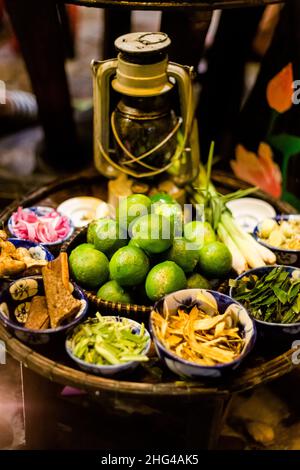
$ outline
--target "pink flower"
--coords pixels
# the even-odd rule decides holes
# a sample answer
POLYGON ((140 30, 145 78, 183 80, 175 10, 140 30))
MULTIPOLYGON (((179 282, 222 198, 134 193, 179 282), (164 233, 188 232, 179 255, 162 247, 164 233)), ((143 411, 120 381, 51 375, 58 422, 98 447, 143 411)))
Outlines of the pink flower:
POLYGON ((272 150, 267 143, 261 142, 258 148, 258 156, 253 152, 249 151, 239 143, 236 148, 236 159, 230 162, 234 174, 239 178, 251 184, 259 187, 260 189, 276 198, 280 198, 282 191, 282 175, 279 166, 274 162, 272 150))

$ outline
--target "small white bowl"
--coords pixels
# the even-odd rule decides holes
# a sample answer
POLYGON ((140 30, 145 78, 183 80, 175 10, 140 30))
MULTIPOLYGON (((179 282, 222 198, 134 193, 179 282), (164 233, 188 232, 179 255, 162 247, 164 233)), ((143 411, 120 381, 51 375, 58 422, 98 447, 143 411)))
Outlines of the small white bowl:
POLYGON ((92 220, 100 218, 108 217, 112 218, 112 208, 105 202, 98 198, 87 196, 81 196, 68 199, 63 202, 58 206, 57 210, 62 214, 68 217, 76 228, 80 228, 85 226, 89 224, 92 220))
POLYGON ((234 218, 241 227, 247 232, 251 233, 254 229, 257 224, 262 220, 266 218, 272 218, 276 216, 276 212, 274 208, 270 204, 263 200, 256 198, 245 197, 245 198, 236 199, 228 202, 226 205, 231 212, 234 218))

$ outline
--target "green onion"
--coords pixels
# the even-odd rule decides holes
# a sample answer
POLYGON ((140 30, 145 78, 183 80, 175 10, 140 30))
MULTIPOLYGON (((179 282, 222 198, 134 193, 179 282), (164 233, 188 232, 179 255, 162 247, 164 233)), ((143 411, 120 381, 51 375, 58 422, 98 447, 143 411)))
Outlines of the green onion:
POLYGON ((226 206, 226 203, 232 200, 247 196, 258 189, 255 187, 236 191, 230 194, 223 195, 217 192, 210 180, 213 159, 214 141, 211 145, 207 165, 207 170, 200 164, 200 170, 197 178, 193 185, 186 188, 192 203, 204 205, 204 212, 206 220, 209 222, 220 238, 230 251, 233 259, 233 267, 239 274, 245 271, 249 268, 254 268, 262 266, 266 264, 274 264, 277 258, 273 252, 260 244, 249 234, 243 231, 233 218, 231 213, 226 206))
POLYGON ((239 275, 247 270, 247 262, 242 252, 231 237, 229 233, 221 223, 219 223, 217 232, 220 239, 228 248, 230 250, 232 257, 232 267, 239 275))

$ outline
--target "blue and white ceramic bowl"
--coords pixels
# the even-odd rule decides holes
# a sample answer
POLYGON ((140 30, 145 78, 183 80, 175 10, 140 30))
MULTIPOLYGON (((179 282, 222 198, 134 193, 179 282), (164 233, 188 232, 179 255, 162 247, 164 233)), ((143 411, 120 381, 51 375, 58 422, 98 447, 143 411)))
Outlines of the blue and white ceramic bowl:
MULTIPOLYGON (((102 376, 109 377, 126 373, 133 371, 140 363, 137 361, 130 361, 122 364, 112 365, 101 365, 91 364, 84 361, 75 356, 72 351, 71 346, 71 339, 74 333, 76 333, 76 327, 68 336, 65 345, 66 351, 70 358, 77 363, 78 367, 83 370, 89 373, 102 376)), ((139 334, 141 326, 141 324, 133 320, 127 318, 116 316, 106 316, 105 318, 115 319, 115 321, 121 322, 125 320, 130 323, 132 327, 131 331, 136 334, 139 334)), ((149 338, 144 349, 143 354, 146 355, 148 354, 151 344, 151 338, 149 333, 145 328, 145 335, 149 338)), ((84 323, 92 323, 97 321, 97 319, 89 319, 84 323)))
MULTIPOLYGON (((12 243, 16 248, 26 248, 29 252, 32 257, 37 260, 43 260, 50 261, 54 259, 53 255, 46 247, 31 241, 23 240, 16 238, 9 238, 8 241, 12 243)), ((22 273, 18 273, 20 274, 7 276, 2 279, 8 281, 12 280, 17 279, 21 277, 32 275, 38 275, 41 271, 41 267, 35 267, 27 269, 22 273)))
POLYGON ((9 238, 8 241, 9 241, 17 248, 24 248, 28 249, 30 254, 33 259, 50 261, 54 259, 53 255, 46 247, 41 244, 33 242, 28 240, 24 240, 17 238, 9 238))
MULTIPOLYGON (((68 221, 70 228, 70 229, 68 233, 65 237, 54 242, 40 243, 40 245, 45 246, 54 246, 59 245, 68 240, 72 235, 74 231, 74 226, 71 220, 68 217, 68 221)), ((38 216, 42 216, 47 214, 55 210, 54 208, 45 206, 36 206, 32 207, 22 209, 24 210, 32 212, 33 212, 38 216)), ((8 221, 8 228, 10 232, 13 236, 14 237, 19 239, 14 231, 13 225, 12 216, 11 216, 8 221)), ((30 240, 26 240, 24 241, 28 241, 30 240)), ((65 214, 64 217, 66 217, 65 214)))
POLYGON ((197 301, 201 303, 197 298, 198 293, 204 293, 205 295, 212 296, 215 301, 219 312, 223 314, 230 305, 234 305, 235 312, 238 316, 241 332, 245 343, 242 352, 238 358, 228 363, 212 366, 202 366, 193 362, 185 360, 177 356, 163 345, 157 337, 153 322, 153 310, 150 316, 150 331, 152 335, 157 354, 171 371, 178 375, 194 379, 201 378, 221 378, 238 367, 252 349, 255 343, 256 337, 256 329, 253 321, 248 314, 245 308, 228 296, 215 291, 200 289, 185 289, 170 294, 159 300, 154 306, 154 310, 158 311, 163 316, 167 314, 175 314, 179 306, 183 304, 188 305, 197 301))
MULTIPOLYGON (((253 232, 253 236, 260 244, 270 249, 276 256, 276 260, 277 264, 291 266, 300 267, 300 250, 294 250, 286 249, 275 247, 264 242, 259 236, 259 231, 260 223, 255 228, 253 232)), ((295 220, 300 220, 300 215, 282 215, 274 217, 273 220, 278 221, 276 222, 283 221, 295 220)))
MULTIPOLYGON (((257 328, 258 334, 262 337, 270 340, 279 341, 293 341, 296 337, 300 336, 300 323, 295 323, 287 324, 267 322, 255 319, 256 318, 252 317, 255 322, 257 328)), ((236 281, 242 280, 241 279, 250 275, 254 275, 260 277, 273 270, 275 266, 265 266, 263 267, 257 268, 249 270, 237 277, 236 281)), ((300 276, 300 269, 292 266, 278 266, 290 273, 290 276, 292 276, 293 272, 298 271, 300 276)), ((235 294, 235 288, 231 286, 229 295, 234 298, 235 294)), ((249 315, 251 316, 251 311, 249 311, 249 315)))
POLYGON ((31 299, 36 295, 44 295, 44 288, 42 276, 29 276, 17 280, 11 283, 3 289, 0 295, 0 322, 12 333, 19 339, 25 343, 33 345, 44 345, 55 338, 64 335, 73 327, 83 320, 87 312, 88 304, 84 294, 80 288, 74 284, 73 296, 81 301, 82 306, 76 317, 69 322, 56 328, 52 328, 41 330, 37 330, 29 329, 24 326, 24 316, 29 311, 31 299))

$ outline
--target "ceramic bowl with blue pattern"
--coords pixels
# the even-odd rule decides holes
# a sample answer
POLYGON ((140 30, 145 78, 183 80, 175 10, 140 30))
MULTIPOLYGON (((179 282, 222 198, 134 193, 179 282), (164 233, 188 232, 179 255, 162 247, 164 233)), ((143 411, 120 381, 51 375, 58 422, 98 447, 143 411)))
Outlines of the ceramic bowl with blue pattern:
POLYGON ((0 295, 0 323, 19 339, 25 343, 33 345, 44 345, 48 343, 52 340, 65 335, 72 328, 82 321, 86 315, 88 307, 87 301, 83 292, 77 285, 73 284, 73 296, 81 301, 82 305, 76 316, 70 321, 56 328, 50 328, 38 330, 29 329, 24 326, 29 312, 31 301, 35 295, 44 296, 44 288, 42 276, 29 276, 14 281, 4 287, 0 295))
MULTIPOLYGON (((292 341, 300 336, 300 323, 291 323, 287 324, 268 322, 263 321, 252 317, 255 322, 259 336, 268 340, 279 341, 292 341)), ((235 281, 237 282, 245 277, 249 277, 251 275, 256 276, 260 278, 274 269, 275 265, 271 266, 265 266, 249 270, 237 277, 235 281)), ((290 276, 294 275, 299 272, 299 280, 300 278, 300 269, 296 267, 290 266, 284 266, 276 266, 288 272, 290 276)), ((235 288, 231 286, 229 294, 233 299, 235 295, 235 288)), ((251 310, 249 310, 249 314, 251 317, 251 310)))
POLYGON ((202 378, 209 378, 218 379, 224 377, 236 369, 250 352, 255 344, 256 336, 256 329, 253 321, 244 307, 240 304, 228 296, 219 292, 203 289, 185 289, 167 295, 156 303, 153 310, 150 315, 150 330, 154 343, 158 355, 169 369, 177 375, 193 379, 202 378), (190 361, 184 360, 169 350, 157 337, 153 320, 153 312, 157 311, 164 317, 168 315, 176 314, 178 308, 182 305, 191 305, 194 303, 201 305, 201 301, 197 297, 200 293, 206 296, 212 296, 216 302, 216 306, 220 314, 224 314, 227 308, 232 305, 237 316, 241 335, 244 340, 244 345, 241 354, 233 361, 223 364, 211 366, 203 366, 190 361))
MULTIPOLYGON (((41 241, 40 245, 45 246, 56 246, 61 244, 68 240, 72 235, 74 231, 74 226, 70 219, 68 217, 68 223, 70 228, 67 234, 64 238, 59 239, 54 242, 48 242, 42 243, 41 241)), ((22 209, 25 211, 32 212, 36 214, 36 216, 43 216, 48 214, 55 210, 54 208, 45 206, 35 206, 31 207, 22 209)), ((14 226, 12 216, 9 219, 7 224, 9 232, 11 233, 14 238, 18 238, 14 230, 14 226)), ((67 216, 62 216, 65 217, 67 216)))
POLYGON ((33 259, 42 260, 50 261, 54 259, 54 257, 52 253, 44 246, 35 242, 24 240, 23 240, 16 238, 9 238, 8 241, 9 241, 17 248, 25 248, 30 251, 29 252, 33 259))
MULTIPOLYGON (((259 237, 260 223, 255 228, 253 232, 254 237, 259 243, 272 251, 276 256, 276 260, 277 264, 291 266, 300 267, 300 250, 285 249, 273 246, 266 243, 259 237)), ((294 214, 296 215, 281 215, 271 219, 277 221, 275 222, 294 220, 300 220, 300 215, 294 214)))
MULTIPOLYGON (((44 260, 49 262, 54 259, 53 255, 46 247, 34 242, 19 239, 15 238, 9 238, 8 241, 12 243, 16 248, 24 248, 28 250, 31 257, 36 260, 44 260)), ((39 275, 41 272, 41 266, 33 266, 26 269, 22 272, 18 274, 6 276, 6 277, 2 279, 9 281, 23 277, 34 275, 39 275)))
MULTIPOLYGON (((72 338, 73 334, 76 333, 76 329, 80 327, 79 326, 70 332, 66 341, 65 345, 66 351, 69 356, 78 366, 81 369, 88 373, 109 377, 123 375, 121 374, 132 372, 140 363, 137 361, 129 361, 125 363, 113 365, 102 365, 92 364, 80 359, 73 354, 71 346, 72 338)), ((141 324, 131 319, 123 317, 117 316, 107 316, 104 318, 108 318, 116 321, 121 322, 125 321, 131 323, 131 332, 135 334, 139 334, 141 328, 141 324)), ((148 340, 142 353, 143 355, 147 355, 150 349, 151 343, 151 338, 149 333, 145 328, 145 335, 148 339, 148 340)), ((85 324, 93 323, 99 320, 92 318, 85 322, 85 324)))

